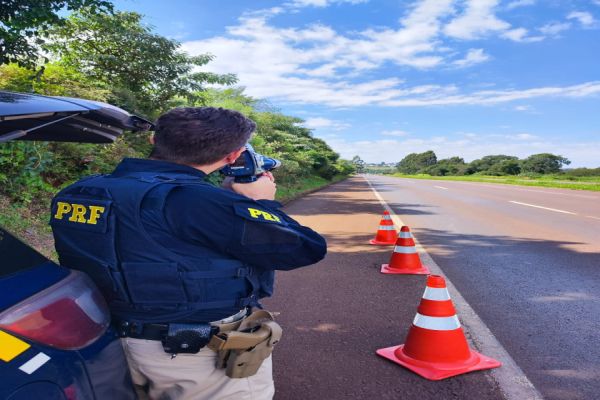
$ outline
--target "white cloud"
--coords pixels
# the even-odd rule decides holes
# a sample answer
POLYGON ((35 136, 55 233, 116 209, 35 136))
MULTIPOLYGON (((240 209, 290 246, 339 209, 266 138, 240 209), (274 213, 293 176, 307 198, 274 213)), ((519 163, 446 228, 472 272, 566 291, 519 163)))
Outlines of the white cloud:
POLYGON ((572 19, 576 20, 582 25, 585 27, 591 27, 595 25, 596 21, 591 13, 587 12, 578 11, 574 11, 567 15, 567 19, 572 19))
POLYGON ((519 105, 514 107, 514 110, 523 112, 527 111, 531 111, 531 106, 527 105, 519 105))
POLYGON ((415 107, 422 106, 445 105, 480 105, 506 103, 518 100, 546 97, 577 98, 600 94, 600 81, 594 81, 577 85, 562 87, 543 87, 520 90, 498 90, 494 91, 488 90, 469 93, 457 94, 434 94, 426 96, 394 99, 382 102, 382 105, 401 107, 406 107, 411 106, 415 107))
POLYGON ((511 10, 515 8, 534 5, 536 1, 534 0, 516 0, 511 2, 505 7, 509 10, 511 10))
MULTIPOLYGON (((238 74, 241 85, 246 86, 249 94, 259 97, 274 97, 296 102, 312 102, 342 106, 362 105, 366 102, 380 102, 405 92, 395 88, 402 82, 396 78, 373 80, 360 83, 354 83, 344 79, 381 66, 386 62, 417 68, 430 68, 442 62, 444 57, 435 54, 440 25, 439 19, 452 11, 451 4, 453 0, 425 0, 410 10, 402 20, 399 29, 368 30, 345 36, 324 25, 313 25, 300 28, 281 28, 270 25, 268 21, 274 12, 252 13, 241 17, 238 25, 227 27, 227 35, 215 37, 206 40, 184 42, 183 49, 191 54, 212 53, 217 57, 206 68, 213 72, 238 74)), ((410 89, 415 91, 427 89, 423 86, 410 89)))
POLYGON ((245 12, 240 19, 251 18, 253 17, 258 18, 269 18, 283 13, 288 9, 281 6, 276 6, 270 8, 254 10, 245 12))
POLYGON ((452 0, 424 0, 416 5, 406 16, 400 19, 401 27, 397 30, 389 28, 382 30, 368 30, 361 32, 361 39, 348 43, 356 56, 370 60, 375 63, 380 64, 387 60, 399 65, 406 65, 418 68, 428 68, 433 67, 441 63, 444 59, 439 55, 434 54, 437 44, 435 39, 438 35, 440 30, 440 19, 452 12, 452 0))
POLYGON ((184 49, 193 54, 209 51, 218 57, 211 65, 219 64, 226 67, 219 70, 241 74, 240 70, 266 69, 264 75, 268 72, 274 72, 278 75, 302 74, 314 77, 338 77, 343 74, 357 74, 367 70, 378 68, 385 62, 391 62, 397 65, 419 68, 430 68, 442 62, 444 58, 437 53, 435 37, 439 34, 439 18, 450 12, 452 0, 426 0, 410 11, 402 21, 399 29, 368 30, 353 33, 347 36, 338 33, 328 26, 316 24, 300 28, 281 28, 272 26, 268 22, 273 13, 251 13, 241 17, 238 25, 227 27, 227 35, 204 40, 184 43, 184 49))
POLYGON ((484 62, 490 59, 490 56, 486 54, 483 49, 471 49, 470 48, 464 59, 457 60, 452 63, 459 67, 467 67, 484 62))
POLYGON ((306 127, 311 129, 328 128, 335 131, 343 130, 348 128, 352 125, 342 122, 321 117, 315 117, 313 118, 307 118, 303 124, 306 127))
MULTIPOLYGON (((504 38, 518 42, 533 42, 543 40, 542 36, 532 37, 527 36, 529 31, 524 28, 512 28, 510 23, 500 19, 495 14, 495 10, 499 4, 499 0, 465 0, 466 6, 463 13, 448 23, 444 28, 444 33, 448 36, 464 40, 475 40, 483 38, 493 34, 497 34, 504 38)), ((519 1, 508 4, 513 8, 517 6, 529 5, 529 1, 519 1)))
POLYGON ((522 134, 518 134, 514 135, 514 137, 520 140, 528 140, 539 139, 539 137, 538 136, 526 133, 520 133, 522 134))
POLYGON ((547 24, 546 24, 539 28, 537 29, 541 32, 546 35, 548 35, 555 36, 559 34, 563 31, 570 29, 571 25, 570 23, 566 22, 551 22, 547 24))
POLYGON ((385 130, 381 132, 381 135, 385 136, 402 137, 409 135, 409 133, 405 131, 399 130, 385 130))
POLYGON ((499 20, 493 14, 498 0, 465 0, 466 10, 444 27, 444 23, 454 15, 456 0, 424 0, 411 7, 400 21, 398 28, 373 29, 343 34, 326 25, 316 24, 294 28, 276 27, 268 20, 281 11, 281 7, 245 14, 236 25, 227 27, 226 34, 208 39, 183 43, 183 49, 193 55, 211 53, 217 57, 204 68, 211 72, 236 74, 249 95, 288 103, 324 105, 334 107, 378 106, 409 107, 468 104, 473 105, 501 103, 538 97, 575 97, 595 95, 600 91, 600 82, 589 82, 567 87, 543 87, 515 90, 499 90, 467 91, 452 85, 409 85, 397 76, 375 79, 368 78, 372 74, 365 74, 387 64, 420 69, 427 69, 442 65, 465 67, 486 61, 491 57, 481 48, 469 49, 463 59, 451 61, 456 54, 441 42, 441 35, 448 31, 455 35, 469 37, 492 31, 516 41, 538 41, 523 28, 511 28, 509 24, 499 20))
POLYGON ((291 7, 301 8, 304 7, 326 7, 336 3, 345 3, 356 4, 365 3, 370 0, 294 0, 291 2, 285 4, 291 7))
POLYGON ((542 40, 545 38, 542 36, 528 36, 528 30, 524 28, 515 28, 504 32, 501 36, 517 42, 537 42, 542 40))
POLYGON ((494 9, 498 4, 499 0, 466 0, 467 5, 465 11, 459 16, 446 25, 444 32, 449 36, 461 39, 475 39, 480 38, 492 32, 502 32, 510 28, 510 24, 497 18, 494 13, 494 9))

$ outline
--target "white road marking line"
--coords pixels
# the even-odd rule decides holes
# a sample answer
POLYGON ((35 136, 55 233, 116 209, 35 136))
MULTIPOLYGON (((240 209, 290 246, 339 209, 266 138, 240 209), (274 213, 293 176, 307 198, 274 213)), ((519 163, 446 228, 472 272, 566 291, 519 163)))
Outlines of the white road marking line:
POLYGON ((525 203, 514 201, 508 201, 511 203, 527 206, 546 210, 561 213, 573 215, 577 215, 577 214, 573 212, 567 211, 551 208, 525 203))
MULTIPOLYGON (((415 244, 424 264, 428 266, 432 273, 444 276, 447 288, 451 294, 453 302, 463 324, 471 334, 470 339, 478 350, 488 356, 501 361, 503 365, 499 368, 493 369, 489 371, 492 377, 496 381, 506 400, 543 400, 542 396, 509 354, 452 283, 443 273, 440 267, 436 264, 415 237, 415 244)), ((372 185, 369 179, 363 176, 371 188, 375 196, 383 206, 390 214, 394 223, 398 226, 405 225, 402 221, 393 211, 372 185)))
POLYGON ((28 374, 32 374, 34 372, 38 369, 48 361, 51 360, 49 356, 41 352, 35 356, 31 359, 19 367, 20 370, 28 374))
POLYGON ((435 186, 433 187, 437 188, 445 190, 448 190, 448 188, 441 186, 435 186))
POLYGON ((585 216, 588 218, 597 219, 595 220, 600 220, 600 217, 590 216, 585 216))

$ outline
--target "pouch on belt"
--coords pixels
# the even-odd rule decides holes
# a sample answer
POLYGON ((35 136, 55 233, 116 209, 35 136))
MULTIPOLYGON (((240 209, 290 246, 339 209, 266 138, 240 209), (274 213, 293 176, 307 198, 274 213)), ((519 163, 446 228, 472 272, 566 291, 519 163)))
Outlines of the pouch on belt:
POLYGON ((280 340, 282 333, 282 328, 275 322, 272 314, 264 310, 259 310, 254 312, 241 322, 237 330, 226 332, 222 331, 212 337, 207 347, 218 353, 217 368, 225 368, 227 376, 231 378, 242 378, 251 376, 255 374, 264 360, 270 356, 275 346, 280 340))

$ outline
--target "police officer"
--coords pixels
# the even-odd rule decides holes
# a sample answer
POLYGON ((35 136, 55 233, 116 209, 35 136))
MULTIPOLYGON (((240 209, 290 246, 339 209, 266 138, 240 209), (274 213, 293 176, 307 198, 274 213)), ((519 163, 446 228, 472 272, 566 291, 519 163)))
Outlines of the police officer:
POLYGON ((204 346, 197 352, 185 352, 186 344, 178 351, 165 347, 166 338, 179 328, 199 339, 192 347, 216 334, 218 329, 246 318, 251 307, 260 307, 259 298, 272 295, 274 270, 288 270, 312 264, 322 259, 326 252, 326 243, 320 235, 287 216, 274 199, 276 188, 272 175, 268 174, 251 183, 232 183, 229 190, 212 185, 205 180, 208 174, 236 161, 256 127, 254 122, 235 111, 219 108, 175 108, 157 119, 152 151, 149 159, 124 159, 111 174, 84 178, 61 191, 53 200, 51 222, 61 265, 87 272, 103 292, 122 340, 134 383, 145 390, 151 399, 271 399, 274 393, 270 356, 263 362, 256 374, 246 378, 229 378, 222 369, 215 367, 216 353, 204 346))

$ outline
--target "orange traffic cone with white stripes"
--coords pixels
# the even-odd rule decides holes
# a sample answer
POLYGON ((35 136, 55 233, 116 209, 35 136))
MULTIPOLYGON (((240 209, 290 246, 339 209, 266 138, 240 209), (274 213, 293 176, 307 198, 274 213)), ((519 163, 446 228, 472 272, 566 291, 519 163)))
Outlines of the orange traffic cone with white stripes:
POLYGON ((384 211, 383 215, 378 228, 375 238, 370 240, 370 244, 377 245, 394 245, 396 241, 397 237, 397 232, 394 226, 394 224, 388 211, 384 211))
POLYGON ((405 367, 429 380, 439 380, 474 371, 495 368, 501 366, 500 362, 472 350, 468 345, 445 284, 444 278, 437 275, 430 275, 427 280, 427 286, 412 325, 408 333, 405 344, 377 350, 377 354, 405 367))
POLYGON ((402 226, 399 236, 395 244, 394 250, 390 259, 389 264, 382 264, 381 273, 388 274, 431 274, 428 268, 422 265, 419 255, 416 249, 414 240, 408 226, 402 226))

